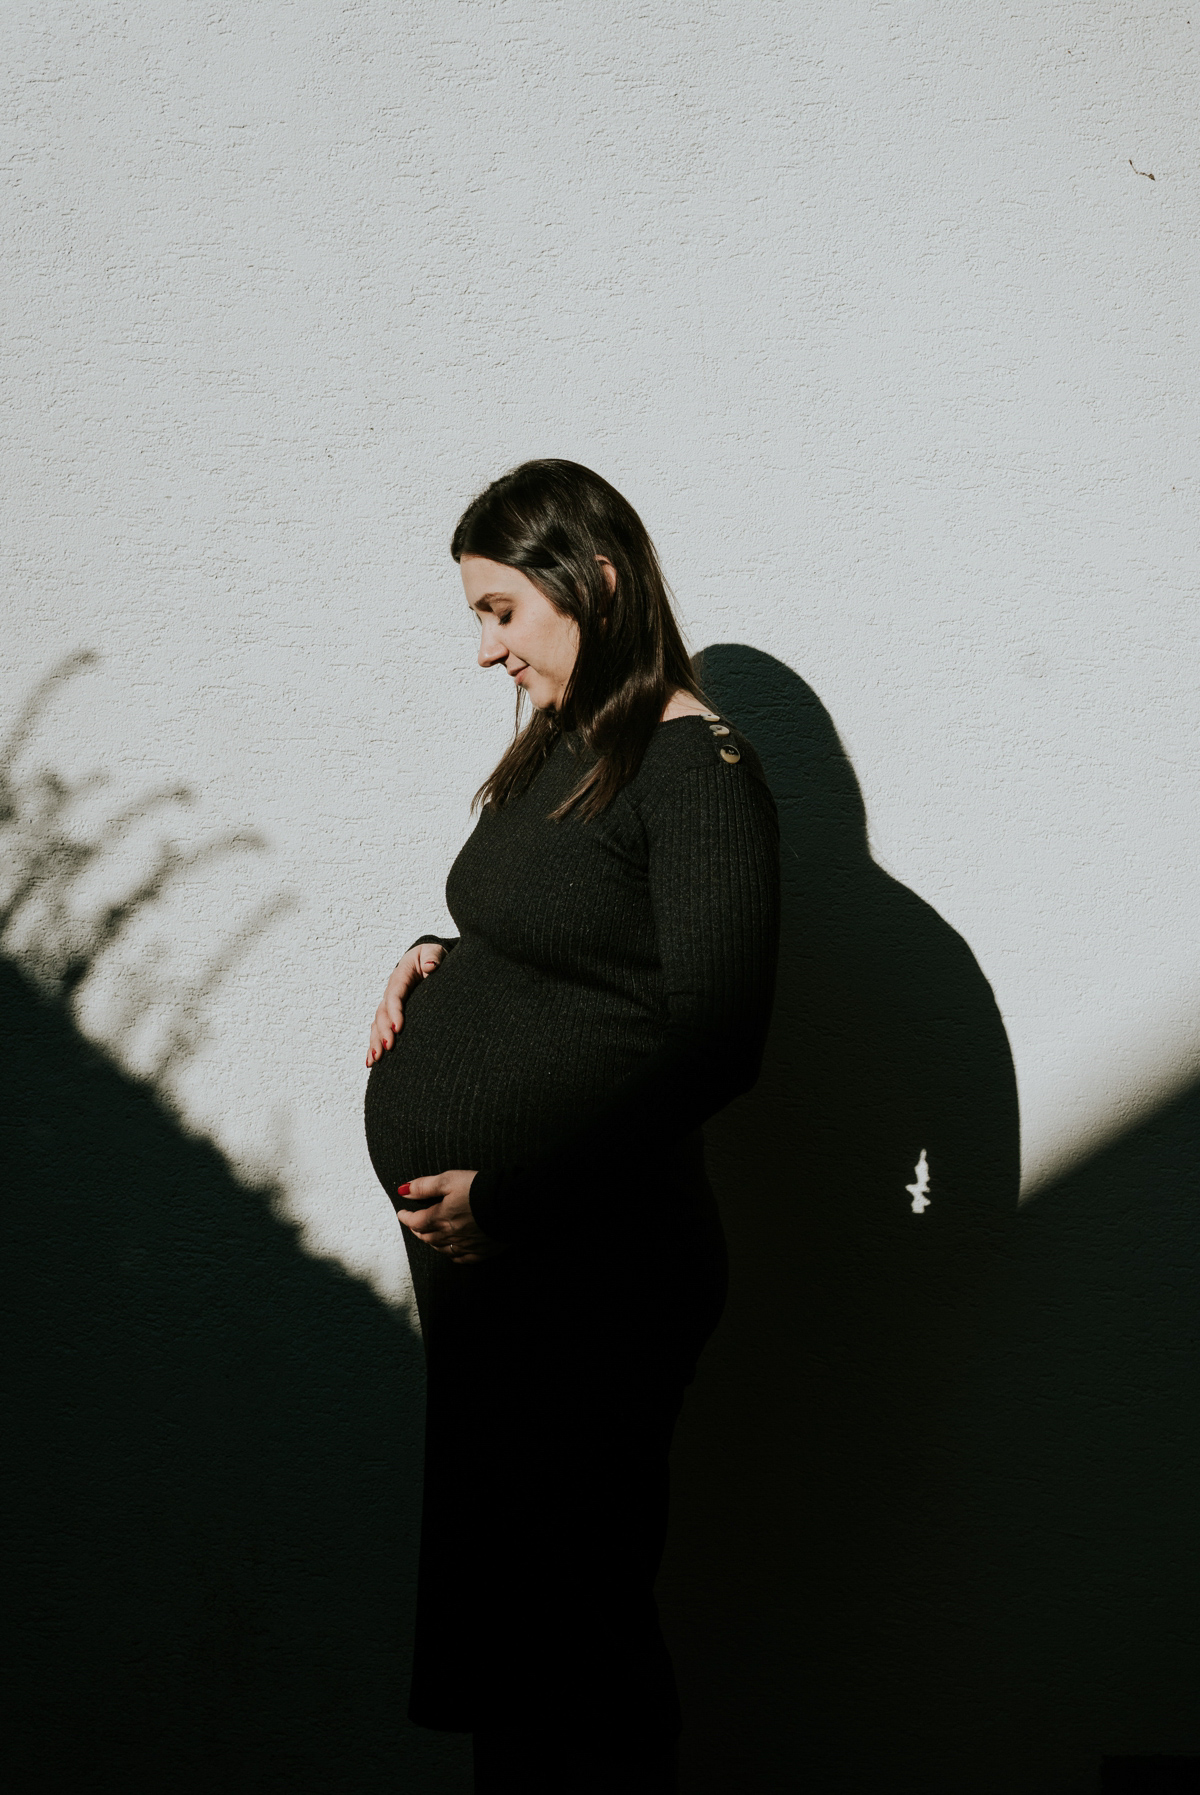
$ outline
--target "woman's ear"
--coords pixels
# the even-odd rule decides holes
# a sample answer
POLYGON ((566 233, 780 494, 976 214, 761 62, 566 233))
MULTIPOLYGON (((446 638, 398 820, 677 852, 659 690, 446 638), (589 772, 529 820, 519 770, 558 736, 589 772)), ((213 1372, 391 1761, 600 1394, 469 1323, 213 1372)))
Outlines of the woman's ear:
POLYGON ((598 554, 594 557, 600 565, 610 594, 615 592, 617 581, 616 569, 610 560, 605 556, 598 554))

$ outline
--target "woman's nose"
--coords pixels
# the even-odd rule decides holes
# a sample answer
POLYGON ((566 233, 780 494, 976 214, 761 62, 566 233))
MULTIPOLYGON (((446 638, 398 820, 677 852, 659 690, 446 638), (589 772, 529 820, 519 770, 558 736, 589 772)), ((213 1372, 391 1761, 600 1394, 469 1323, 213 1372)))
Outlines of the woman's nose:
POLYGON ((485 624, 483 629, 478 656, 478 664, 485 668, 506 658, 507 650, 497 638, 496 634, 485 624))

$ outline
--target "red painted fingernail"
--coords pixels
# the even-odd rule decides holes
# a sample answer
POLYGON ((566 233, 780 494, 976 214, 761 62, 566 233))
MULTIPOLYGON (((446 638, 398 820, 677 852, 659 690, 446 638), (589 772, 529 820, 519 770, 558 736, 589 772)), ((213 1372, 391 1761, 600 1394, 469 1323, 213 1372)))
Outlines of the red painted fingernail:
POLYGON ((410 1193, 411 1187, 411 1182, 399 1186, 396 1194, 400 1197, 406 1197, 410 1193))

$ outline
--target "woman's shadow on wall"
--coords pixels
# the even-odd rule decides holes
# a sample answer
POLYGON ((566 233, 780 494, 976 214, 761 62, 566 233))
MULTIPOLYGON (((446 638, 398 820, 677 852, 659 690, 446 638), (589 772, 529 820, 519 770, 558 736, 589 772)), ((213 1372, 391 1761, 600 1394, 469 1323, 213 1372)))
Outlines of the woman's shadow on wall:
POLYGON ((780 812, 784 920, 775 1012, 760 1084, 706 1128, 707 1155, 730 1241, 733 1274, 727 1317, 707 1350, 678 1431, 672 1535, 659 1595, 685 1698, 688 1794, 739 1788, 767 1791, 905 1788, 934 1788, 949 1713, 977 1700, 982 1676, 975 1625, 994 1600, 996 1568, 967 1494, 979 1469, 948 1448, 1018 1201, 1019 1151, 1016 1086, 1007 1039, 991 990, 967 945, 935 911, 872 861, 859 785, 829 715, 809 687, 785 666, 751 647, 710 647, 700 665, 705 691, 756 745, 780 812))

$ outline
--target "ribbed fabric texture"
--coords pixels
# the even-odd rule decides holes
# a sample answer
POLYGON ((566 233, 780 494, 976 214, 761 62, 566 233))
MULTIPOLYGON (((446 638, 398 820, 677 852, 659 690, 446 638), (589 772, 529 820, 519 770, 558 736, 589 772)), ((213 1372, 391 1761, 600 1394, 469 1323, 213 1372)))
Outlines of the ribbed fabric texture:
POLYGON ((551 822, 548 814, 575 785, 587 763, 566 737, 522 796, 482 816, 448 876, 447 901, 461 936, 441 943, 451 950, 439 968, 411 993, 398 1043, 372 1071, 367 1100, 368 1139, 376 1168, 390 1195, 408 1177, 452 1169, 476 1169, 470 1201, 480 1226, 498 1243, 533 1243, 552 1204, 557 1237, 586 1222, 591 1206, 629 1166, 659 1156, 751 1084, 757 1075, 772 999, 779 925, 778 829, 774 806, 752 747, 734 732, 715 736, 707 720, 691 716, 659 725, 637 776, 599 820, 551 822))

